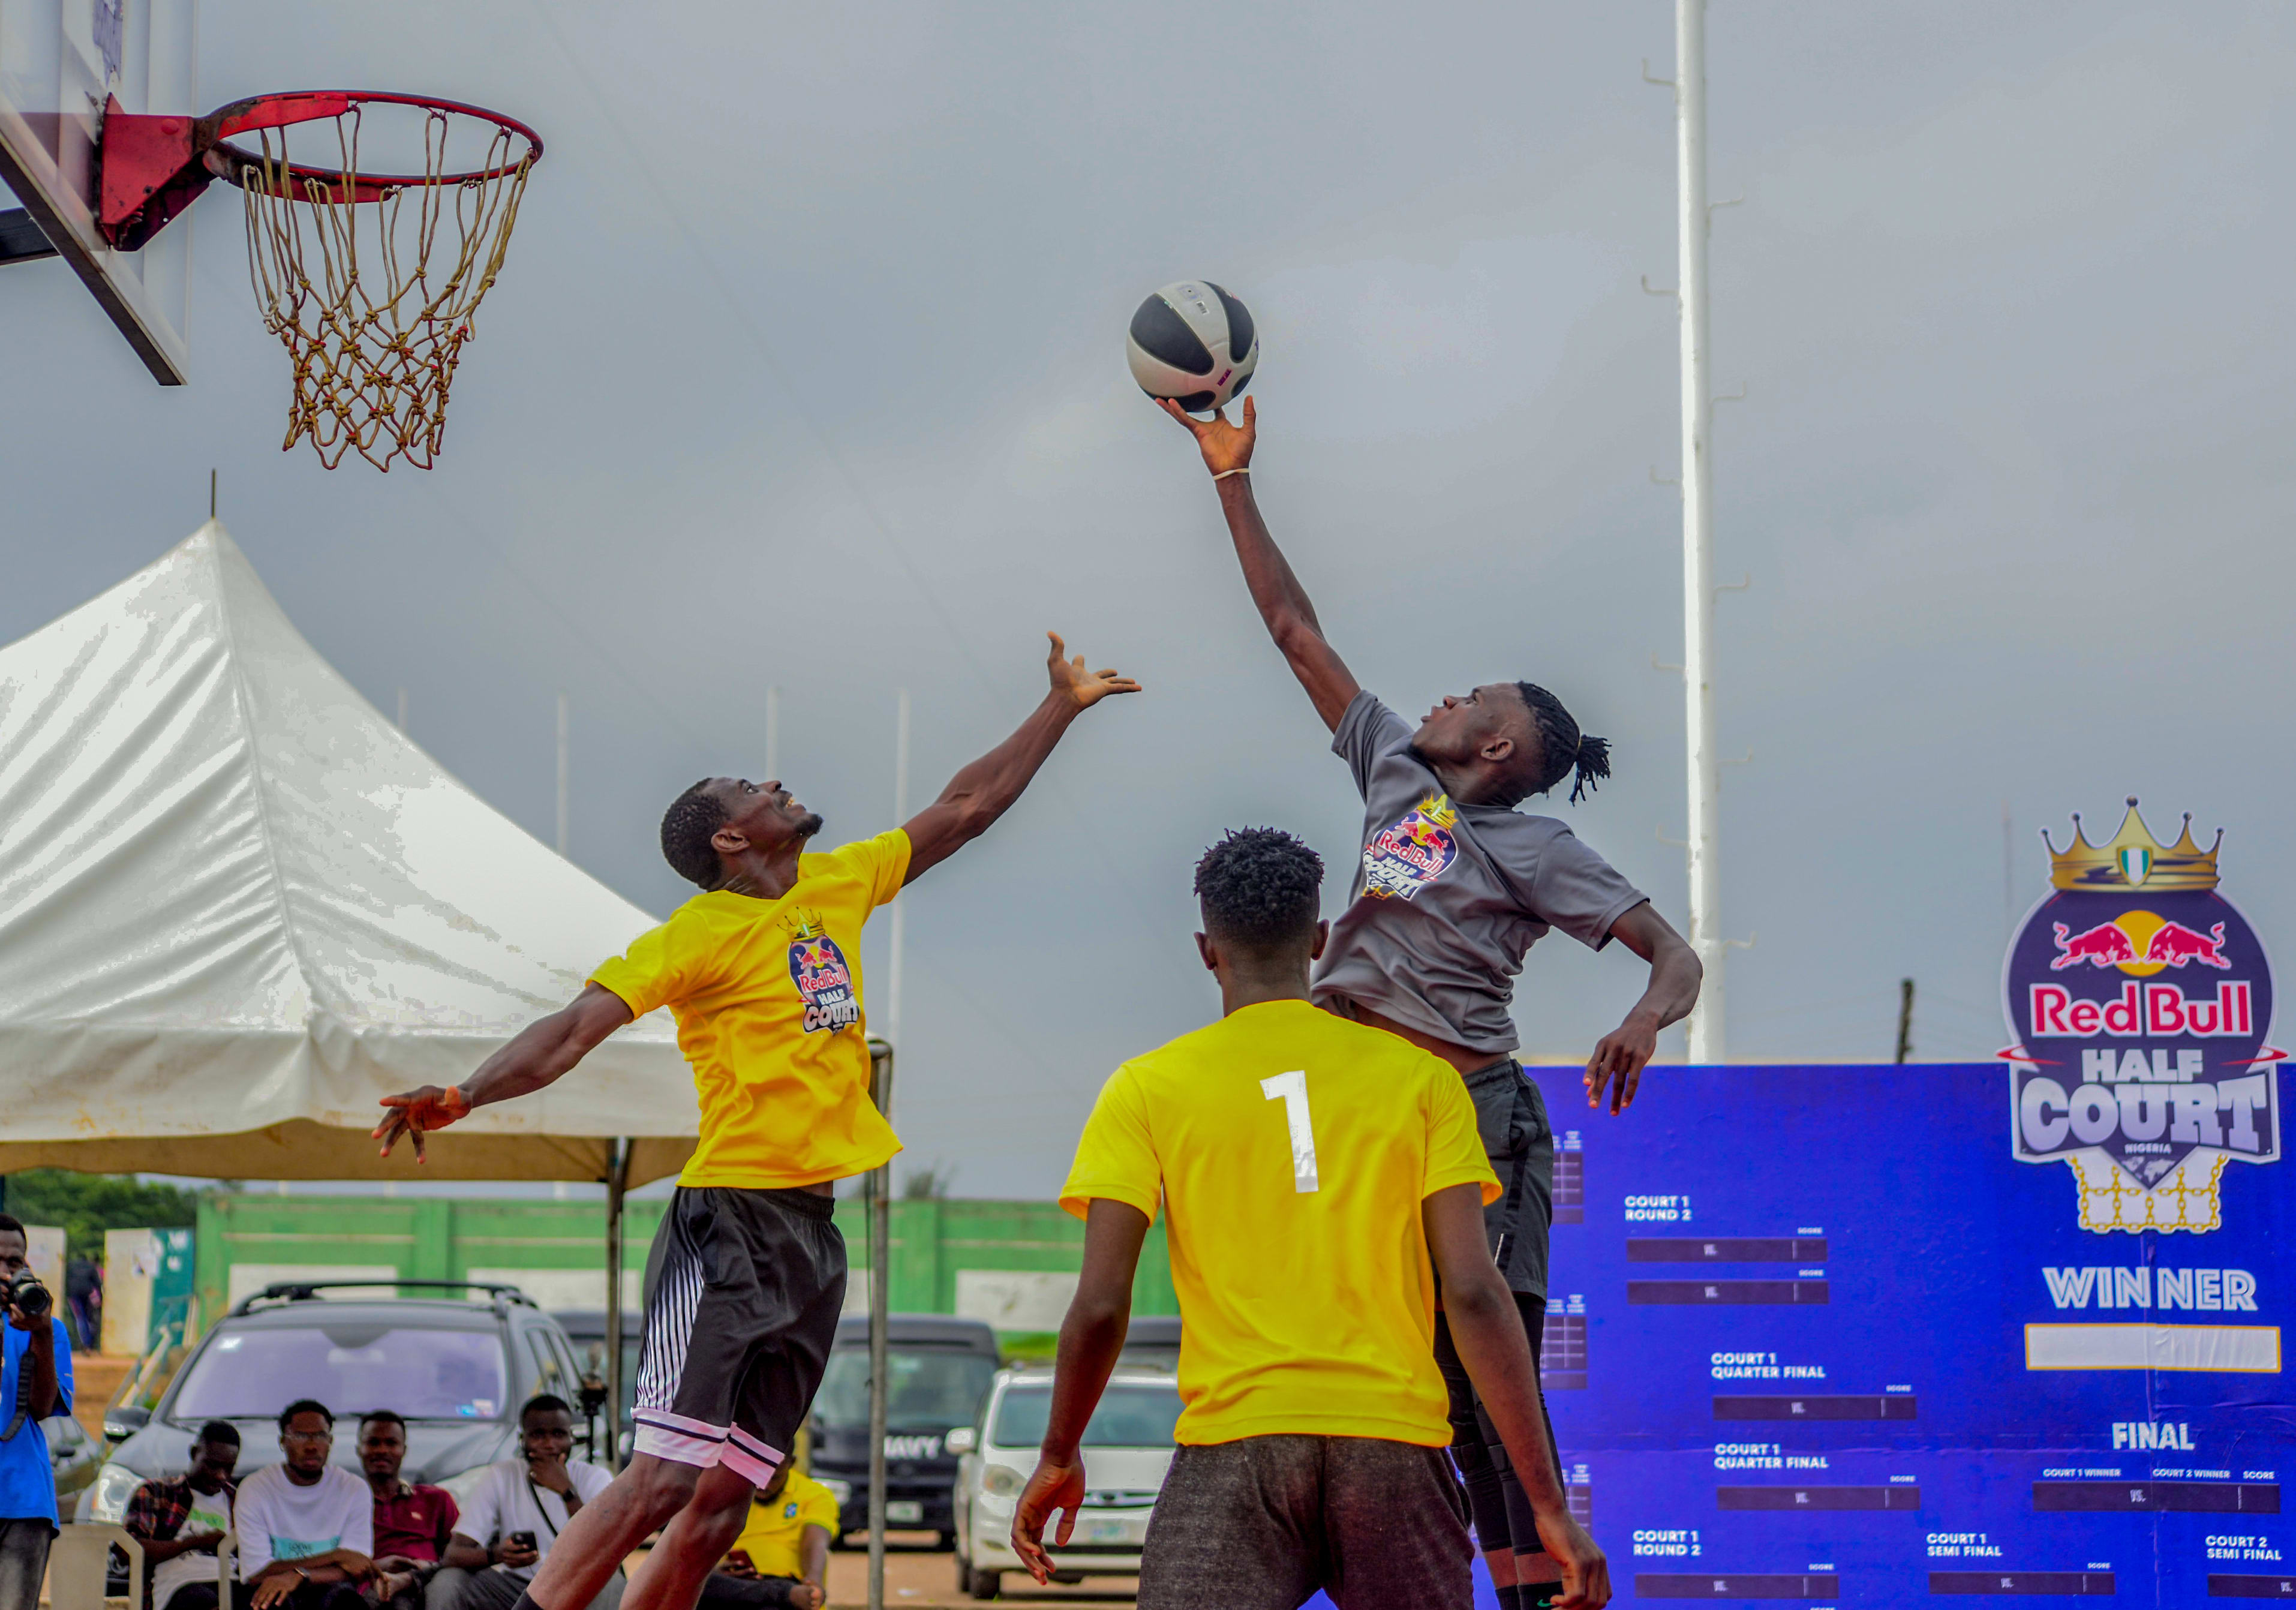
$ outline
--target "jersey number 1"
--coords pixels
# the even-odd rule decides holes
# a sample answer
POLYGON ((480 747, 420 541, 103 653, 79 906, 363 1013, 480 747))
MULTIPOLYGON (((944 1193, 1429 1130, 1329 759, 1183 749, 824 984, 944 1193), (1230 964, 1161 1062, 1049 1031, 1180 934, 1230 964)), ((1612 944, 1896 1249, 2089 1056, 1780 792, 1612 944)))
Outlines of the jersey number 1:
POLYGON ((1289 1132, 1293 1167, 1295 1193, 1311 1193, 1319 1190, 1317 1165, 1310 1110, 1304 1071, 1292 1071, 1260 1080, 1265 1099, 1283 1101, 1289 1132))

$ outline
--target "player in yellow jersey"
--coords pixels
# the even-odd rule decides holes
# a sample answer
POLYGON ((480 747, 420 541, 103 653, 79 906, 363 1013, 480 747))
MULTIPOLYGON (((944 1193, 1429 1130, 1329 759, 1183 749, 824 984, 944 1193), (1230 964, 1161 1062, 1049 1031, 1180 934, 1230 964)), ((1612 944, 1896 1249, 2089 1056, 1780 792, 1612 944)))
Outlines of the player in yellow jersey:
POLYGON ((1341 1019, 1311 1004, 1308 971, 1328 930, 1317 918, 1321 860, 1290 834, 1257 828, 1233 833, 1204 856, 1194 875, 1204 924, 1196 944, 1222 987, 1223 1018, 1122 1065, 1102 1089, 1061 1201, 1086 1221, 1083 1273, 1062 1331, 1052 1406, 1038 1466, 1016 1507, 1013 1546, 1040 1582, 1054 1569, 1042 1536, 1051 1516, 1062 1515, 1052 1548, 1065 1545, 1086 1487, 1079 1442, 1125 1339, 1136 1259, 1160 1202, 1183 1321, 1177 1450, 1153 1512, 1142 1562, 1139 1610, 1292 1610, 1321 1588, 1344 1610, 1472 1605, 1472 1551, 1464 1499, 1445 1450, 1452 1437, 1446 1384, 1433 1355, 1437 1302, 1529 1494, 1541 1542, 1564 1567, 1563 1606, 1596 1610, 1611 1597, 1603 1554, 1568 1512, 1525 1333, 1484 1240, 1483 1209, 1500 1191, 1478 1136, 1474 1107, 1455 1069, 1396 1035, 1341 1019))
POLYGON ((718 776, 695 784, 669 806, 660 831, 665 858, 703 891, 599 968, 573 1004, 529 1026, 455 1089, 430 1086, 384 1099, 383 1152, 407 1135, 421 1156, 424 1136, 482 1105, 530 1093, 556 1080, 616 1029, 663 1005, 672 1009, 701 1098, 700 1139, 649 1255, 633 1461, 611 1486, 572 1516, 517 1609, 586 1606, 632 1550, 658 1528, 663 1537, 626 1595, 623 1610, 692 1610, 706 1573, 741 1532, 754 1488, 770 1482, 811 1406, 843 1301, 847 1256, 832 1219, 833 1181, 882 1166, 900 1144, 870 1099, 858 936, 872 911, 988 827, 1014 802, 1080 711, 1138 685, 1111 670, 1090 671, 1052 635, 1047 695, 1011 738, 957 773, 939 799, 901 827, 821 855, 804 851, 824 823, 779 784, 718 776))

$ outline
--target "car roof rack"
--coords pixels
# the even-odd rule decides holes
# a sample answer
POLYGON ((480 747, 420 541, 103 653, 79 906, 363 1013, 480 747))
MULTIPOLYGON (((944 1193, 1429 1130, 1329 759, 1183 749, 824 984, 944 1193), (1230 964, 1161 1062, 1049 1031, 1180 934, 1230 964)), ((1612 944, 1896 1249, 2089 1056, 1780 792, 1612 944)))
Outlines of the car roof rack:
POLYGON ((432 1289, 486 1292, 497 1312, 514 1303, 539 1310, 534 1300, 517 1286, 501 1283, 425 1279, 371 1278, 275 1282, 242 1300, 229 1310, 231 1316, 245 1315, 259 1302, 293 1302, 316 1300, 318 1293, 327 1289, 355 1288, 432 1289))

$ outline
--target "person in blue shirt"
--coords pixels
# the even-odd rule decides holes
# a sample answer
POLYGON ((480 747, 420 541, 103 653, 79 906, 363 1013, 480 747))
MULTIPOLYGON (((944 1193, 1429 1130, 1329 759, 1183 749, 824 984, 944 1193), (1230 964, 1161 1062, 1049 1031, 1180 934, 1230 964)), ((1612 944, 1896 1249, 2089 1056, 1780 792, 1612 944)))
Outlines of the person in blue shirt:
MULTIPOLYGON (((12 1299, 0 1335, 0 1610, 37 1610, 50 1544, 57 1530, 58 1510, 43 1419, 71 1409, 72 1374, 70 1343, 50 1295, 46 1308, 37 1318, 12 1299)), ((29 1265, 29 1238, 22 1223, 0 1212, 0 1284, 12 1283, 29 1265)))

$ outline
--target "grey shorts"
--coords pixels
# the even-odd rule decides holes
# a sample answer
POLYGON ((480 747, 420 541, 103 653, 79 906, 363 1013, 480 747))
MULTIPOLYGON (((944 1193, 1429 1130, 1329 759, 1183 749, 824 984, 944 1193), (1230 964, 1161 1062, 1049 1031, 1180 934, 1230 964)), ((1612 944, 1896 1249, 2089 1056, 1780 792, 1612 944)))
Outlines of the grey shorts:
POLYGON ((1321 1589, 1341 1610, 1468 1609, 1473 1604, 1472 1560, 1464 1499, 1445 1450, 1381 1439, 1269 1434, 1177 1450, 1153 1511, 1142 1558, 1138 1610, 1293 1610, 1321 1589))
POLYGON ((1486 1232, 1494 1259, 1512 1292, 1542 1297, 1547 1289, 1554 1138, 1539 1088, 1511 1056, 1463 1076, 1476 1113, 1480 1138, 1501 1187, 1501 1195, 1485 1208, 1486 1232))

